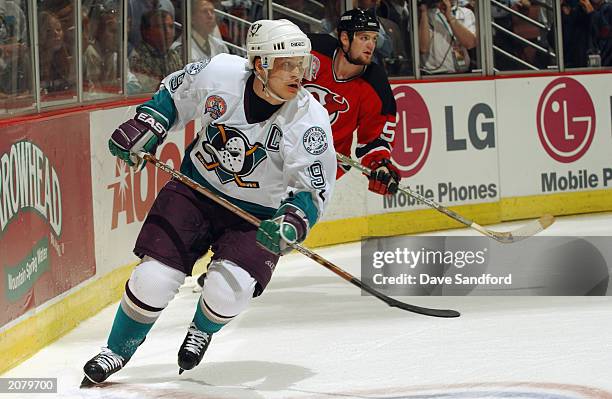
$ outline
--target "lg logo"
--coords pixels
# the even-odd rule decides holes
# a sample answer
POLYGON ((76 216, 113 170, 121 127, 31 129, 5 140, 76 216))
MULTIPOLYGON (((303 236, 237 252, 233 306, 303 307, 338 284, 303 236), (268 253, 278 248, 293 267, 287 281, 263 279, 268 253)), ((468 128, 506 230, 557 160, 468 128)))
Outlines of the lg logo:
MULTIPOLYGON (((493 109, 487 103, 477 103, 469 111, 467 122, 467 129, 469 141, 474 148, 478 150, 483 150, 487 148, 495 148, 495 121, 493 109)), ((453 110, 453 106, 445 106, 446 138, 447 151, 459 151, 467 149, 467 140, 464 138, 459 138, 455 137, 453 110)))
POLYGON ((539 138, 546 152, 554 159, 563 163, 571 163, 581 158, 589 148, 593 140, 596 124, 595 112, 592 100, 586 89, 577 80, 566 77, 553 80, 544 90, 539 101, 537 111, 537 127, 539 138))
POLYGON ((397 104, 397 125, 395 135, 395 143, 392 153, 392 157, 400 171, 402 177, 409 177, 415 175, 422 168, 426 161, 430 150, 432 138, 432 129, 431 120, 427 106, 420 94, 410 87, 406 86, 398 86, 393 89, 394 96, 397 104))
MULTIPOLYGON (((393 91, 397 106, 397 123, 394 147, 392 153, 392 157, 401 172, 402 177, 409 177, 418 173, 424 165, 428 157, 432 141, 432 125, 428 107, 419 93, 407 86, 397 86, 393 91)), ((466 128, 459 128, 456 133, 454 118, 454 106, 444 106, 444 119, 446 131, 446 151, 463 151, 468 149, 468 141, 475 150, 484 150, 490 148, 495 148, 495 116, 492 108, 487 103, 477 103, 469 109, 466 128), (467 129, 467 138, 460 138, 465 135, 467 129)))

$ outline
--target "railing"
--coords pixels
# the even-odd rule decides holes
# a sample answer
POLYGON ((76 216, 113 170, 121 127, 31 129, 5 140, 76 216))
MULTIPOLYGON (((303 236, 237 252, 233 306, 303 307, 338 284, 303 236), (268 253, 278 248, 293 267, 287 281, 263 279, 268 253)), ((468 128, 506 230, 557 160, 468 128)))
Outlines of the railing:
POLYGON ((548 49, 546 49, 530 41, 499 25, 492 21, 492 26, 497 30, 502 32, 509 36, 513 37, 514 39, 519 41, 527 46, 532 47, 537 50, 541 52, 551 56, 556 57, 555 53, 548 49))
POLYGON ((294 18, 298 20, 309 24, 310 25, 321 26, 321 21, 317 19, 287 7, 283 6, 279 4, 273 4, 272 9, 283 14, 294 18))

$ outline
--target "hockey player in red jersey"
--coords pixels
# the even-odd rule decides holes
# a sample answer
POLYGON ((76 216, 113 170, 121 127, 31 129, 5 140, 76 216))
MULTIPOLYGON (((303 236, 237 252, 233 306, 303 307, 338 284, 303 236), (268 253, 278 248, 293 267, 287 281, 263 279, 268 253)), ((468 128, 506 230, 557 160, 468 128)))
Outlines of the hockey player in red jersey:
MULTIPOLYGON (((355 129, 357 133, 357 147, 355 153, 361 164, 369 168, 373 171, 369 178, 369 190, 383 195, 396 193, 400 179, 399 170, 392 164, 390 155, 394 140, 394 131, 396 123, 396 104, 384 68, 372 62, 379 30, 379 24, 375 16, 368 11, 360 9, 347 10, 341 17, 337 26, 338 40, 327 34, 309 34, 313 48, 312 53, 319 65, 316 75, 311 81, 305 82, 304 86, 328 111, 332 128, 335 150, 349 157, 355 129)), ((339 164, 337 179, 349 169, 339 164)))

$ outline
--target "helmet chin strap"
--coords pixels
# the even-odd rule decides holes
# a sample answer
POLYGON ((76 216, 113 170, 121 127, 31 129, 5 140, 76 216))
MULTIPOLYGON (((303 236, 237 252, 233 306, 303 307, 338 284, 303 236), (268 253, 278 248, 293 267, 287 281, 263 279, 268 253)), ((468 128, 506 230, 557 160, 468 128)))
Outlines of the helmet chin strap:
POLYGON ((343 50, 345 49, 341 45, 341 49, 343 53, 345 58, 350 64, 360 66, 364 66, 364 64, 362 63, 360 63, 350 57, 349 52, 351 48, 353 40, 353 38, 351 35, 349 38, 349 46, 348 51, 343 50))
MULTIPOLYGON (((360 63, 358 63, 353 59, 350 57, 349 53, 342 48, 342 51, 346 60, 351 64, 354 65, 364 65, 360 63)), ((349 45, 349 49, 350 51, 350 47, 349 45)))
POLYGON ((272 91, 272 89, 268 88, 267 84, 268 78, 268 73, 266 69, 264 68, 265 79, 261 77, 261 75, 260 74, 256 72, 255 74, 257 78, 258 79, 262 82, 265 95, 274 99, 278 101, 284 102, 288 101, 288 100, 281 97, 272 91))

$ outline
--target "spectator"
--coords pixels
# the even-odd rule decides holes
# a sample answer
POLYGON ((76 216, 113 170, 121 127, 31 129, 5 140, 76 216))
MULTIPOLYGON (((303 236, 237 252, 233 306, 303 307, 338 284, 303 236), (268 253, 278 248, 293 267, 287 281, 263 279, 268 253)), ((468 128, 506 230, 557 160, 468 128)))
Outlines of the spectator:
POLYGON ((329 1, 325 2, 324 17, 321 22, 321 33, 325 33, 336 37, 336 26, 341 14, 340 1, 329 1))
POLYGON ((477 5, 477 0, 459 0, 459 6, 467 8, 476 13, 478 4, 477 5))
POLYGON ((421 67, 425 73, 447 73, 468 72, 470 65, 468 50, 477 46, 476 27, 476 20, 473 12, 466 8, 457 6, 451 7, 451 0, 444 0, 437 2, 429 0, 422 2, 419 6, 419 46, 421 57, 421 67))
MULTIPOLYGON (((493 44, 497 47, 510 54, 514 54, 514 41, 510 34, 502 30, 503 29, 512 32, 512 14, 507 10, 498 6, 494 3, 491 3, 491 15, 494 24, 502 28, 493 30, 493 44)), ((494 65, 497 70, 510 70, 515 66, 515 62, 505 55, 500 52, 494 51, 494 65)), ((506 7, 510 8, 521 0, 498 0, 506 7)))
POLYGON ((21 8, 14 2, 10 0, 6 1, 0 0, 0 93, 11 96, 30 91, 31 89, 30 63, 29 50, 27 43, 27 23, 25 14, 21 8))
POLYGON ((39 44, 40 83, 42 95, 46 95, 52 93, 66 92, 75 87, 75 78, 70 55, 64 39, 64 32, 60 20, 51 12, 43 11, 39 16, 38 20, 39 28, 39 44))
POLYGON ((191 21, 192 29, 191 62, 207 60, 220 53, 229 53, 229 50, 221 38, 214 35, 218 30, 215 13, 215 8, 213 2, 209 0, 192 0, 192 17, 191 21))
POLYGON ((70 56, 73 56, 73 52, 75 45, 76 26, 75 22, 76 20, 75 9, 76 5, 74 0, 39 0, 38 12, 45 11, 53 14, 55 18, 57 18, 61 24, 65 44, 70 56))
POLYGON ((594 11, 591 17, 591 33, 592 47, 591 51, 596 55, 599 54, 601 66, 612 66, 612 4, 608 3, 603 0, 591 0, 594 11))
POLYGON ((27 40, 26 34, 27 22, 25 14, 19 4, 11 0, 0 0, 0 43, 5 44, 9 42, 19 42, 27 40))
POLYGON ((84 83, 87 90, 91 92, 108 92, 117 93, 120 89, 121 83, 120 74, 119 53, 121 42, 121 24, 119 20, 119 14, 117 9, 112 8, 101 10, 93 24, 94 33, 93 38, 88 44, 83 53, 84 78, 84 83))
POLYGON ((387 73, 391 75, 413 75, 412 52, 411 20, 407 0, 382 0, 377 9, 377 14, 379 15, 381 22, 385 19, 392 21, 396 24, 399 29, 399 39, 395 41, 395 45, 400 47, 395 51, 398 56, 395 60, 395 63, 387 65, 387 73))
POLYGON ((143 15, 150 11, 161 9, 167 11, 171 16, 173 21, 175 21, 175 10, 171 0, 129 0, 128 7, 128 19, 129 23, 128 44, 128 56, 131 55, 132 50, 140 45, 142 41, 141 26, 140 27, 143 15))
MULTIPOLYGON (((522 38, 539 46, 548 49, 549 47, 546 38, 546 31, 533 23, 514 15, 512 17, 512 28, 514 33, 522 38)), ((524 43, 523 41, 514 40, 514 52, 517 57, 534 66, 538 69, 546 69, 549 64, 549 57, 534 47, 524 43)), ((516 2, 512 6, 513 9, 534 21, 547 25, 548 24, 546 14, 542 9, 545 4, 529 1, 531 0, 521 0, 516 2)))
POLYGON ((230 49, 230 53, 244 56, 246 52, 238 48, 245 48, 246 42, 246 35, 250 27, 250 23, 244 22, 240 20, 251 21, 259 19, 263 11, 261 6, 250 0, 225 0, 220 3, 223 11, 237 18, 231 18, 225 17, 220 19, 219 28, 220 33, 224 41, 233 44, 230 49))
POLYGON ((174 20, 170 12, 165 10, 152 10, 142 16, 141 32, 143 41, 133 52, 129 59, 130 70, 138 80, 142 91, 147 92, 153 92, 157 89, 163 77, 181 68, 182 62, 180 55, 177 51, 170 48, 174 40, 174 20))
POLYGON ((566 68, 578 68, 587 66, 587 53, 589 49, 590 39, 589 35, 591 22, 590 22, 591 14, 594 10, 589 0, 562 0, 561 5, 561 16, 563 35, 565 39, 563 42, 563 48, 564 64, 566 68))

